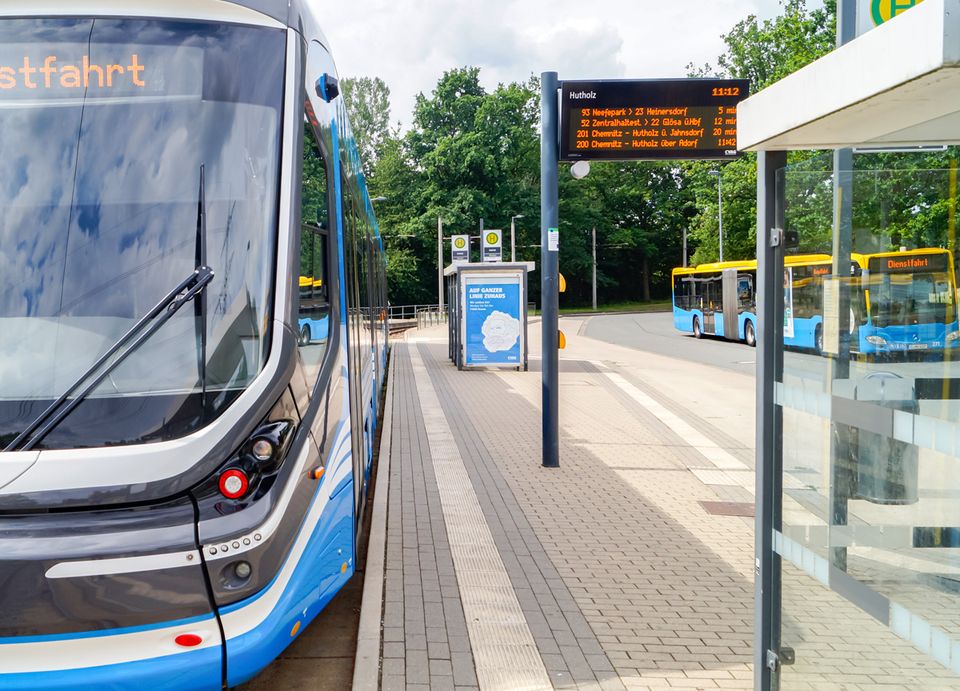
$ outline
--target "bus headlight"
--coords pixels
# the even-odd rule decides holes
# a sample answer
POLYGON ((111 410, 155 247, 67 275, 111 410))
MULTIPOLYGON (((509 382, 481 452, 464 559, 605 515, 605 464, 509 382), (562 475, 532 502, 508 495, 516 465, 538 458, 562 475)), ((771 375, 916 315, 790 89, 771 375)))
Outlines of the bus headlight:
POLYGON ((866 341, 872 345, 883 346, 887 345, 887 341, 884 337, 877 335, 870 335, 866 337, 866 341))
POLYGON ((960 338, 960 331, 954 331, 947 334, 944 340, 948 343, 956 341, 960 338))

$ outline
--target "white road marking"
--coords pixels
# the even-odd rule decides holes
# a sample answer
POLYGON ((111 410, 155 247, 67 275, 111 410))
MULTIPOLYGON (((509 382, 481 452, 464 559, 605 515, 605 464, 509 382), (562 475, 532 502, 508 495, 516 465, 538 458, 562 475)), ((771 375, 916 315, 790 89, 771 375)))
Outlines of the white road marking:
POLYGON ((611 371, 599 361, 591 361, 610 381, 689 444, 693 448, 720 470, 749 470, 748 466, 700 432, 684 420, 648 395, 619 374, 611 371))

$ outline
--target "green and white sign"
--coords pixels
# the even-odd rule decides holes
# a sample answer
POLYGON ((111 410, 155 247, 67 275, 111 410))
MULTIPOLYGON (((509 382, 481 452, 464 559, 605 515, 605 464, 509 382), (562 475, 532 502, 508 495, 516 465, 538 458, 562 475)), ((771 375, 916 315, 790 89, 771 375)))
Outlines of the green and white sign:
POLYGON ((923 0, 858 0, 857 35, 861 35, 893 18, 920 3, 923 0))

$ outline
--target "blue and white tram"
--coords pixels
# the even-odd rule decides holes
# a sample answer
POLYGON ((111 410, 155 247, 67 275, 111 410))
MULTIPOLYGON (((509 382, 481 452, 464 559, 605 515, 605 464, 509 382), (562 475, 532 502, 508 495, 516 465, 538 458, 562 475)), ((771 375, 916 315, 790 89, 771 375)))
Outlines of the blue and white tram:
POLYGON ((305 0, 33 2, 0 0, 0 421, 0 689, 112 688, 211 689, 237 685, 259 672, 300 633, 355 571, 357 534, 370 470, 387 347, 383 250, 327 43, 305 0))

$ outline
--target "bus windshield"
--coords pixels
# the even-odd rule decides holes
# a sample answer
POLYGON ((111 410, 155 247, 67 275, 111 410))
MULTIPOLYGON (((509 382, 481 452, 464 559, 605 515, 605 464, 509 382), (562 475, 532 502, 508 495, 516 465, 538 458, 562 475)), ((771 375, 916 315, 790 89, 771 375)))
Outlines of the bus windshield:
POLYGON ((184 21, 56 18, 0 20, 0 303, 0 448, 14 438, 199 262, 200 170, 204 172, 205 258, 215 275, 205 292, 206 307, 182 309, 113 372, 36 448, 77 448, 158 441, 186 435, 218 416, 261 370, 267 355, 276 228, 285 35, 281 30, 184 21))
POLYGON ((938 323, 947 325, 955 320, 954 290, 950 275, 946 272, 927 273, 870 273, 868 285, 871 315, 874 326, 880 327, 938 323))

